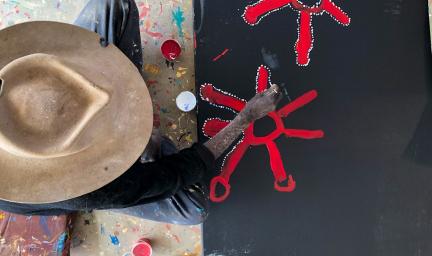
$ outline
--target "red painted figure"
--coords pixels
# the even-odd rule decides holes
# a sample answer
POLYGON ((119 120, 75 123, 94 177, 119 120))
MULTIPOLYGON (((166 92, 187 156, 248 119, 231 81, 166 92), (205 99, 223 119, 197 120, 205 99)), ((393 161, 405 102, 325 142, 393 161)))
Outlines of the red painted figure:
POLYGON ((303 4, 298 0, 261 0, 254 4, 246 6, 243 16, 245 22, 251 25, 257 25, 261 19, 273 12, 277 11, 288 6, 290 7, 299 13, 298 26, 299 24, 298 33, 298 39, 295 45, 295 51, 297 55, 297 64, 301 66, 305 66, 309 64, 310 60, 309 54, 313 47, 313 40, 312 15, 321 15, 325 13, 329 14, 333 19, 344 26, 348 26, 350 23, 350 17, 330 0, 322 0, 317 4, 311 7, 303 4))
MULTIPOLYGON (((227 156, 224 161, 220 175, 212 179, 210 186, 210 199, 215 202, 222 202, 228 197, 231 187, 229 183, 232 174, 249 146, 266 145, 270 156, 270 164, 275 180, 274 186, 277 191, 284 192, 291 192, 296 188, 296 183, 291 175, 287 175, 282 161, 280 152, 275 142, 274 142, 279 136, 284 135, 290 137, 306 139, 313 139, 322 138, 325 133, 321 130, 302 130, 285 128, 282 118, 286 117, 291 113, 311 102, 317 97, 317 92, 314 90, 308 92, 276 111, 271 112, 267 115, 276 123, 276 129, 268 135, 261 137, 254 136, 254 123, 253 121, 243 133, 243 137, 233 150, 227 156), (218 184, 223 186, 225 190, 223 195, 218 196, 216 193, 216 188, 218 184)), ((230 94, 217 89, 210 84, 205 84, 201 86, 200 92, 202 99, 216 106, 229 109, 237 113, 241 111, 246 105, 246 101, 238 98, 230 94)), ((213 118, 206 120, 203 126, 203 132, 207 137, 212 137, 229 124, 229 121, 213 118)), ((256 92, 260 93, 266 90, 271 83, 269 70, 263 66, 258 67, 256 92)))

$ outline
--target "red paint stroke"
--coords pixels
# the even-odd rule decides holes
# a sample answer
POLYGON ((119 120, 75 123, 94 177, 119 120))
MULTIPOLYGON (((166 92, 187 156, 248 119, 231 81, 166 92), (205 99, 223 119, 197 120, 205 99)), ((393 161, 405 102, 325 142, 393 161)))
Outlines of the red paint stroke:
POLYGON ((296 60, 298 65, 302 66, 306 66, 310 63, 310 58, 309 54, 313 47, 314 38, 313 37, 312 16, 320 15, 327 12, 334 20, 342 25, 347 26, 350 24, 350 17, 330 0, 321 0, 319 4, 312 6, 306 6, 298 0, 260 0, 254 4, 246 6, 242 16, 246 23, 252 26, 257 24, 266 16, 283 8, 288 6, 299 13, 298 26, 298 38, 295 45, 295 51, 297 56, 296 60))
POLYGON ((153 117, 153 124, 154 128, 159 128, 161 124, 160 115, 158 114, 154 114, 153 117))
MULTIPOLYGON (((275 122, 276 129, 266 136, 258 137, 254 135, 254 122, 250 123, 243 133, 243 137, 234 149, 227 155, 222 166, 220 175, 213 178, 210 185, 210 199, 214 202, 222 202, 229 196, 231 188, 230 179, 240 161, 247 150, 251 146, 265 145, 268 151, 270 158, 270 166, 275 180, 274 185, 275 190, 282 192, 291 192, 296 188, 296 183, 291 174, 287 175, 279 149, 274 141, 282 135, 293 138, 308 139, 316 139, 325 137, 323 130, 314 130, 292 129, 285 128, 282 118, 286 117, 293 112, 303 107, 313 101, 318 96, 317 91, 311 90, 283 107, 279 110, 271 112, 267 115, 275 122), (216 191, 218 186, 222 186, 224 190, 223 194, 217 195, 216 191)), ((246 101, 238 98, 233 95, 215 88, 210 84, 205 84, 200 87, 200 92, 202 99, 218 107, 229 109, 236 113, 240 112, 246 105, 246 101)), ((210 138, 214 136, 228 125, 229 121, 213 118, 208 118, 202 127, 204 135, 210 138)), ((257 73, 256 93, 260 93, 267 89, 271 83, 270 78, 270 71, 264 66, 259 66, 257 73)))
POLYGON ((164 35, 158 32, 154 32, 150 31, 151 24, 152 23, 148 21, 145 23, 144 32, 153 38, 157 39, 161 39, 163 36, 164 35))
POLYGON ((143 3, 139 3, 140 15, 140 19, 142 19, 147 16, 148 16, 150 9, 150 7, 147 3, 147 5, 143 3))
POLYGON ((214 62, 216 62, 217 61, 229 52, 229 49, 226 49, 224 50, 218 55, 211 60, 214 62))
POLYGON ((150 36, 157 39, 160 39, 164 36, 160 33, 158 32, 152 32, 147 29, 146 28, 144 32, 150 36))
POLYGON ((148 80, 147 83, 148 86, 151 86, 159 83, 158 82, 157 80, 148 80))
POLYGON ((179 237, 177 235, 173 234, 173 238, 175 239, 177 243, 180 243, 181 241, 179 237))
POLYGON ((204 133, 207 137, 212 137, 214 136, 229 124, 229 121, 222 120, 218 119, 207 119, 202 128, 204 133))
POLYGON ((235 112, 239 112, 243 109, 246 104, 246 101, 242 99, 235 97, 235 96, 217 89, 212 86, 212 84, 205 84, 200 87, 201 96, 202 96, 204 100, 217 106, 229 108, 235 112))

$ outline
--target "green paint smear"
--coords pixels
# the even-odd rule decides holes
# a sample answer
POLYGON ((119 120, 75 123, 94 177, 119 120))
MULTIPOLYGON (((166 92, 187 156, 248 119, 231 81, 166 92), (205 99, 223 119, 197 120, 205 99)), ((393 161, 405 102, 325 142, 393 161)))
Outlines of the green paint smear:
POLYGON ((177 9, 172 12, 173 20, 173 21, 176 25, 178 29, 180 39, 181 37, 182 39, 184 35, 183 30, 182 24, 185 20, 184 13, 179 6, 177 9))

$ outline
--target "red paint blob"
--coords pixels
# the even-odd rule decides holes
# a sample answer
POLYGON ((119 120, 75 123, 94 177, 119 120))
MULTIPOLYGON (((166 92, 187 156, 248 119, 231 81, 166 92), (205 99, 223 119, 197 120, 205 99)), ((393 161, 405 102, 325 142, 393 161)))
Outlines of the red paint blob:
POLYGON ((161 44, 161 51, 164 57, 169 61, 173 61, 179 57, 181 53, 181 47, 179 43, 175 40, 169 39, 171 40, 167 40, 161 44))
MULTIPOLYGON (((313 90, 306 93, 283 107, 279 110, 271 112, 267 115, 276 123, 276 129, 266 136, 258 137, 254 135, 254 125, 253 121, 243 133, 244 137, 228 155, 223 164, 220 175, 212 179, 210 186, 210 199, 214 202, 221 202, 227 199, 231 191, 230 178, 243 156, 247 149, 251 146, 266 145, 270 159, 270 165, 275 179, 274 186, 275 190, 282 192, 293 192, 296 186, 296 183, 291 175, 287 175, 284 167, 279 149, 274 141, 283 134, 287 137, 306 139, 316 139, 324 137, 324 132, 321 130, 314 130, 292 129, 285 128, 282 118, 286 117, 293 112, 313 101, 318 96, 317 91, 313 90), (222 194, 218 195, 217 190, 218 186, 223 189, 222 194)), ((200 92, 202 99, 214 105, 230 109, 238 114, 246 105, 246 101, 240 99, 228 93, 216 89, 210 84, 205 84, 201 86, 200 92)), ((212 137, 228 125, 230 121, 226 121, 215 118, 211 118, 206 120, 203 126, 203 132, 207 137, 212 137)), ((256 93, 261 93, 269 87, 270 83, 270 72, 266 67, 260 66, 258 70, 257 79, 256 93)))
POLYGON ((250 25, 257 25, 261 19, 273 12, 277 11, 288 6, 299 13, 298 28, 298 39, 295 45, 295 51, 297 55, 297 64, 301 66, 305 66, 309 64, 310 60, 309 54, 313 47, 313 40, 312 15, 320 15, 324 13, 329 14, 335 21, 347 27, 350 23, 350 17, 330 0, 321 0, 319 4, 310 7, 303 4, 297 0, 260 0, 254 4, 246 6, 243 16, 246 23, 250 25))

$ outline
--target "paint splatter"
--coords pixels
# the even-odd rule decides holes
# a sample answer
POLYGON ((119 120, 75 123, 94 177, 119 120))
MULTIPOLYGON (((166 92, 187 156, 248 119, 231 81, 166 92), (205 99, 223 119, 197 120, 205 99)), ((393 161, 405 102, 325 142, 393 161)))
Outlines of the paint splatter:
POLYGON ((148 3, 144 4, 146 3, 139 3, 140 19, 142 19, 146 17, 147 16, 148 16, 150 9, 150 7, 148 3))
POLYGON ((335 21, 342 25, 347 26, 350 24, 350 17, 330 0, 323 0, 313 6, 309 6, 305 5, 298 0, 260 0, 254 4, 246 6, 244 13, 242 16, 246 23, 252 26, 257 25, 263 18, 272 13, 288 6, 299 13, 298 24, 298 39, 295 45, 295 51, 297 56, 296 60, 298 65, 303 66, 307 66, 311 60, 309 55, 313 47, 314 38, 313 38, 312 15, 321 15, 325 13, 329 14, 335 21))
POLYGON ((106 235, 106 233, 105 228, 103 224, 100 224, 100 234, 102 235, 106 235))
POLYGON ((182 67, 178 67, 176 74, 177 79, 178 78, 182 78, 181 77, 187 74, 187 68, 182 67))
POLYGON ((145 64, 144 69, 146 72, 154 75, 158 75, 160 73, 160 69, 159 66, 158 66, 154 64, 145 64))
POLYGON ((186 136, 185 135, 185 139, 184 137, 185 141, 187 141, 188 143, 192 143, 193 141, 192 135, 190 134, 186 136))
POLYGON ((163 36, 164 35, 158 32, 154 32, 150 31, 150 30, 152 26, 151 22, 150 20, 146 20, 144 27, 144 32, 150 36, 154 39, 161 39, 163 36))
POLYGON ((183 27, 183 23, 185 20, 183 9, 182 11, 180 7, 177 8, 177 9, 172 12, 172 17, 173 21, 177 27, 178 29, 178 33, 180 38, 183 38, 184 36, 183 27))
POLYGON ((158 114, 154 114, 153 117, 153 124, 154 128, 159 128, 161 124, 160 115, 158 114))
POLYGON ((171 67, 173 71, 174 69, 174 67, 175 63, 167 60, 166 61, 167 68, 170 68, 171 67))
POLYGON ((45 234, 46 235, 49 237, 51 236, 51 232, 48 225, 48 221, 47 216, 40 216, 39 219, 39 223, 41 227, 45 234))
POLYGON ((65 247, 65 245, 67 238, 67 233, 65 232, 63 233, 62 233, 58 239, 56 247, 56 252, 58 253, 62 253, 65 247))
POLYGON ((149 87, 154 85, 158 84, 158 81, 156 80, 147 80, 147 82, 146 82, 149 87))
POLYGON ((179 237, 177 235, 173 234, 173 238, 175 239, 177 243, 180 243, 181 241, 179 237))
POLYGON ((189 135, 191 139, 192 138, 191 136, 191 132, 187 132, 182 134, 177 138, 178 143, 179 142, 181 142, 183 140, 187 141, 187 139, 186 139, 189 135))
POLYGON ((212 59, 213 62, 216 62, 217 61, 229 52, 229 49, 224 49, 221 53, 212 59))
POLYGON ((110 239, 111 239, 111 243, 116 246, 120 245, 120 242, 117 236, 115 235, 109 235, 110 239))
MULTIPOLYGON (((267 135, 262 137, 258 137, 254 135, 254 121, 249 126, 243 133, 243 137, 225 158, 221 170, 221 174, 211 180, 210 189, 210 199, 214 202, 222 202, 230 195, 230 178, 244 154, 250 146, 265 145, 269 153, 270 159, 270 164, 275 180, 274 187, 277 191, 284 192, 291 192, 296 188, 296 183, 291 175, 287 175, 284 167, 279 149, 274 141, 282 135, 293 138, 310 139, 315 139, 322 138, 325 133, 321 130, 310 130, 290 129, 286 128, 282 119, 298 109, 313 101, 318 96, 317 91, 313 90, 308 92, 276 111, 271 112, 267 115, 276 123, 276 129, 267 135), (216 189, 217 185, 223 186, 225 192, 221 195, 216 195, 216 189)), ((202 99, 217 107, 225 108, 237 113, 241 111, 246 105, 246 101, 236 97, 229 93, 216 89, 210 84, 205 84, 201 86, 200 92, 202 99)), ((229 121, 222 120, 217 118, 211 118, 206 120, 202 128, 203 134, 211 138, 228 125, 229 121)), ((269 87, 270 81, 270 71, 265 66, 260 66, 257 71, 256 86, 256 93, 260 93, 264 91, 269 87)))

